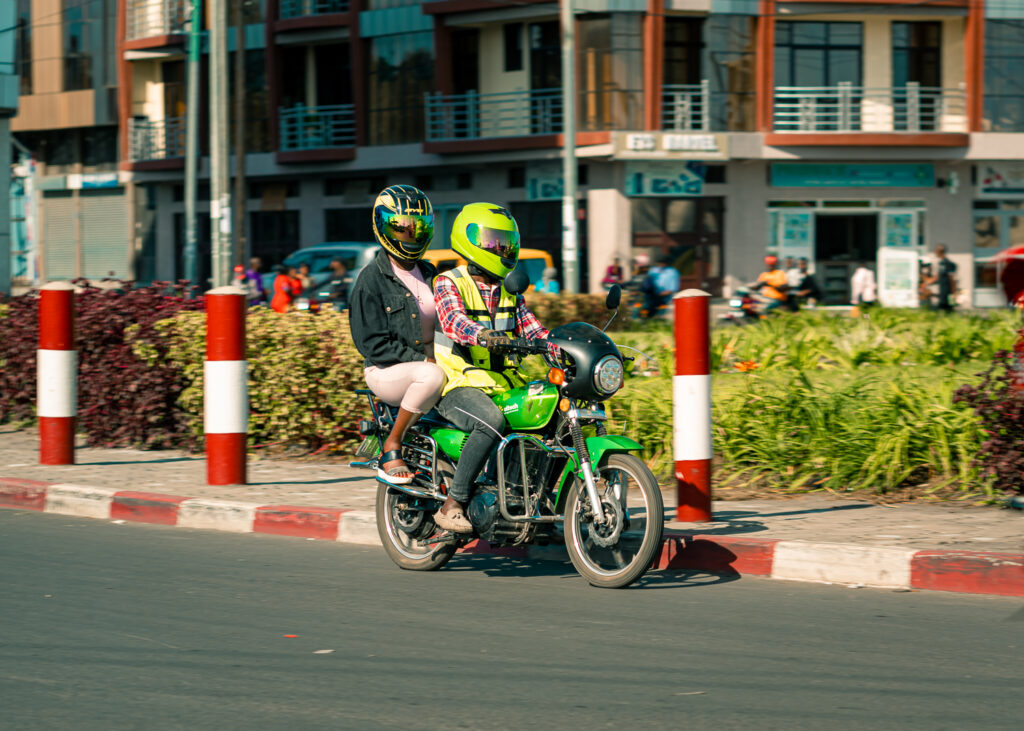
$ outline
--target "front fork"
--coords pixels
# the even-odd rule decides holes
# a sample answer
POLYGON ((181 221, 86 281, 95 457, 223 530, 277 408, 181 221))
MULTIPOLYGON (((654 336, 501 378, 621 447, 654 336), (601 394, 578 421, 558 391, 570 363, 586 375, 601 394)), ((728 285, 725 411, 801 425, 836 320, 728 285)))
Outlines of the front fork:
POLYGON ((576 453, 580 462, 580 470, 583 475, 585 487, 592 506, 595 522, 599 524, 604 523, 606 519, 594 476, 590 457, 578 418, 571 411, 568 417, 570 432, 576 453))

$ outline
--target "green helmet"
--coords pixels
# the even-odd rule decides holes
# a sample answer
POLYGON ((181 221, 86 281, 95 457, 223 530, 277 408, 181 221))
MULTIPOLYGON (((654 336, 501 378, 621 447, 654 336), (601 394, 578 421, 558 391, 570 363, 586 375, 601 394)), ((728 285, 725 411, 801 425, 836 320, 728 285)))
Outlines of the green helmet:
POLYGON ((465 205, 455 220, 451 236, 452 249, 473 264, 502 281, 516 266, 519 256, 520 240, 518 226, 508 209, 496 204, 479 202, 465 205))

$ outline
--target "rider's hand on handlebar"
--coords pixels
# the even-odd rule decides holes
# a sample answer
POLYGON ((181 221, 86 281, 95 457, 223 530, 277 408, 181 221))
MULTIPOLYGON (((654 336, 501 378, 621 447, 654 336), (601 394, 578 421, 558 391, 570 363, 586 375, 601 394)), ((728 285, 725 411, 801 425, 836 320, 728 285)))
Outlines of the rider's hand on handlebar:
POLYGON ((480 345, 493 352, 507 352, 511 350, 512 342, 507 332, 486 329, 481 331, 477 335, 477 340, 480 345))

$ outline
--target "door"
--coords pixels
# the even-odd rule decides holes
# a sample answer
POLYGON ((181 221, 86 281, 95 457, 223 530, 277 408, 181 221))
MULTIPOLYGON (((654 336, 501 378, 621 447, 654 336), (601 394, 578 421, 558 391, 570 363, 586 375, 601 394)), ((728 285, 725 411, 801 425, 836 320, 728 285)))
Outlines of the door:
POLYGON ((941 22, 935 21, 919 22, 893 22, 892 27, 894 129, 900 130, 934 130, 939 128, 942 108, 941 101, 942 74, 941 69, 941 22))
POLYGON ((820 276, 819 282, 826 304, 849 304, 851 296, 850 279, 861 264, 875 270, 878 247, 878 213, 827 213, 819 210, 815 216, 815 247, 816 269, 820 276))
POLYGON ((681 289, 698 288, 709 292, 714 296, 721 296, 724 263, 723 246, 724 197, 664 198, 638 198, 631 198, 633 246, 649 248, 652 263, 668 256, 672 264, 680 273, 681 289))
POLYGON ((562 81, 560 33, 558 21, 532 23, 529 27, 530 53, 530 118, 532 134, 551 134, 561 130, 561 89, 562 81))

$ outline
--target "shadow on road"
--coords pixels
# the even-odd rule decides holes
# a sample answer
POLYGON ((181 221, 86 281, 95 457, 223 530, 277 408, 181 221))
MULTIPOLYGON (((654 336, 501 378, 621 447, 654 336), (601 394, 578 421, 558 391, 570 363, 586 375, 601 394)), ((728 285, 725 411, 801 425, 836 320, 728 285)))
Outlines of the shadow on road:
POLYGON ((76 461, 76 466, 82 467, 103 466, 135 465, 198 461, 204 459, 203 457, 183 457, 143 460, 110 461, 96 462, 88 461, 78 457, 76 461))

